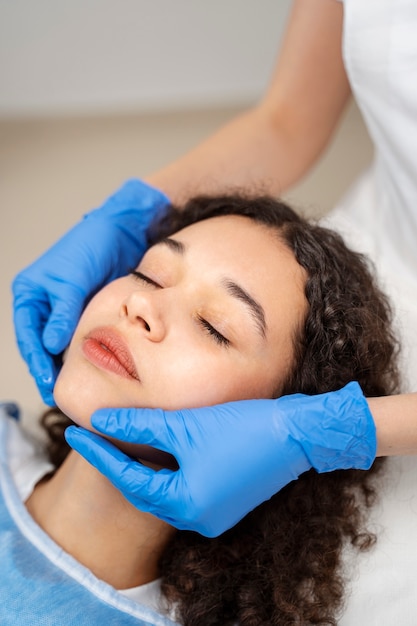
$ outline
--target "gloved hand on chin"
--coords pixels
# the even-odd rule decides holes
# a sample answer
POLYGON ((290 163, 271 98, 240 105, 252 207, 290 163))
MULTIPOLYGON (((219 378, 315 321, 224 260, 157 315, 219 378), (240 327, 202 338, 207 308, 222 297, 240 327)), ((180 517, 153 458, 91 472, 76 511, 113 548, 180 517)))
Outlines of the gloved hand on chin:
POLYGON ((376 452, 376 434, 374 420, 358 383, 350 383, 339 391, 313 396, 298 394, 285 396, 275 400, 247 400, 205 408, 168 411, 157 409, 101 409, 92 415, 92 424, 99 432, 123 441, 150 445, 173 455, 178 461, 179 469, 154 471, 127 456, 109 442, 98 435, 74 426, 66 430, 67 442, 112 481, 130 502, 139 509, 153 514, 180 529, 193 530, 210 537, 217 536, 234 525, 250 511, 311 467, 320 472, 351 468, 368 469, 374 460, 376 452))
POLYGON ((137 265, 146 248, 146 229, 157 213, 169 204, 169 200, 163 193, 139 180, 133 179, 127 182, 99 208, 91 212, 36 261, 17 275, 13 283, 15 332, 21 355, 26 362, 44 400, 47 404, 53 404, 52 392, 60 361, 52 356, 59 355, 67 346, 83 309, 90 296, 106 283, 126 273, 137 265))

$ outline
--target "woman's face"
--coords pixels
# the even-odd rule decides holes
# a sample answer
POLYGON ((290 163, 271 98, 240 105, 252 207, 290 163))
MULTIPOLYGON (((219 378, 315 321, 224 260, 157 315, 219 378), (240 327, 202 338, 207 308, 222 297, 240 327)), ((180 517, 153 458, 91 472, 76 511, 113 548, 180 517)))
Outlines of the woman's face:
POLYGON ((211 405, 238 399, 271 397, 285 378, 294 357, 293 341, 308 309, 304 294, 305 274, 290 251, 279 239, 276 232, 247 218, 238 216, 223 216, 202 221, 185 228, 148 250, 137 269, 138 274, 121 278, 104 287, 88 304, 78 324, 56 384, 54 394, 57 405, 78 424, 91 429, 90 416, 96 409, 106 407, 157 407, 171 409, 211 405))

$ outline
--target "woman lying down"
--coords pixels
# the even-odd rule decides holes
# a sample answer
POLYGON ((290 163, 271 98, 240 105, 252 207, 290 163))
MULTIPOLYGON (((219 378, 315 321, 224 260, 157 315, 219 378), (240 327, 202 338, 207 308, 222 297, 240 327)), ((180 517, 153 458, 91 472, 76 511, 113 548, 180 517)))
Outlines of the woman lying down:
MULTIPOLYGON (((381 460, 368 471, 349 470, 322 474, 309 471, 249 514, 232 529, 213 539, 173 528, 152 515, 138 511, 102 475, 67 445, 62 433, 70 422, 90 429, 90 415, 100 407, 135 406, 171 409, 203 406, 252 398, 268 399, 297 392, 315 394, 339 389, 352 380, 357 380, 366 396, 390 395, 397 390, 396 343, 391 330, 389 306, 372 277, 363 258, 349 250, 337 235, 297 216, 287 205, 267 197, 250 198, 234 196, 193 198, 180 210, 173 209, 151 233, 151 246, 134 272, 107 285, 88 303, 75 332, 54 390, 57 408, 41 420, 50 438, 49 462, 4 411, 1 419, 0 578, 0 624, 118 624, 248 625, 335 624, 343 604, 349 571, 345 571, 342 551, 347 543, 358 551, 371 550, 376 538, 367 530, 367 516, 381 479, 381 460)), ((172 467, 172 458, 145 446, 124 444, 123 451, 156 469, 172 467)))

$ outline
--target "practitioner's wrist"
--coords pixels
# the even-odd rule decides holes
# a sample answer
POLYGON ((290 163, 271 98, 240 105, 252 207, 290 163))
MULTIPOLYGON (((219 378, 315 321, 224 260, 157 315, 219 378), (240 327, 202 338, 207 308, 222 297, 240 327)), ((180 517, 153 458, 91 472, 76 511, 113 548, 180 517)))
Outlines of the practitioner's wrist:
POLYGON ((295 410, 292 422, 289 426, 290 436, 294 437, 301 446, 312 467, 321 473, 341 469, 369 469, 376 457, 376 427, 369 406, 358 383, 352 382, 338 391, 312 396, 298 395, 290 397, 295 404, 295 410))

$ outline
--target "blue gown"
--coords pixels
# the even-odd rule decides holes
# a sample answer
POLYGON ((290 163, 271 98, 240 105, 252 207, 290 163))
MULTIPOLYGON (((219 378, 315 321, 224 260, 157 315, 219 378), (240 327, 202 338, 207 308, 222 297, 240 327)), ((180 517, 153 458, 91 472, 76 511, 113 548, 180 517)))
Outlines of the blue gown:
POLYGON ((2 405, 0 409, 0 625, 5 626, 77 626, 98 624, 108 626, 175 626, 175 622, 157 613, 144 605, 140 605, 119 593, 111 586, 98 579, 86 568, 80 564, 51 540, 30 516, 21 500, 10 470, 8 443, 14 409, 12 405, 2 405))

